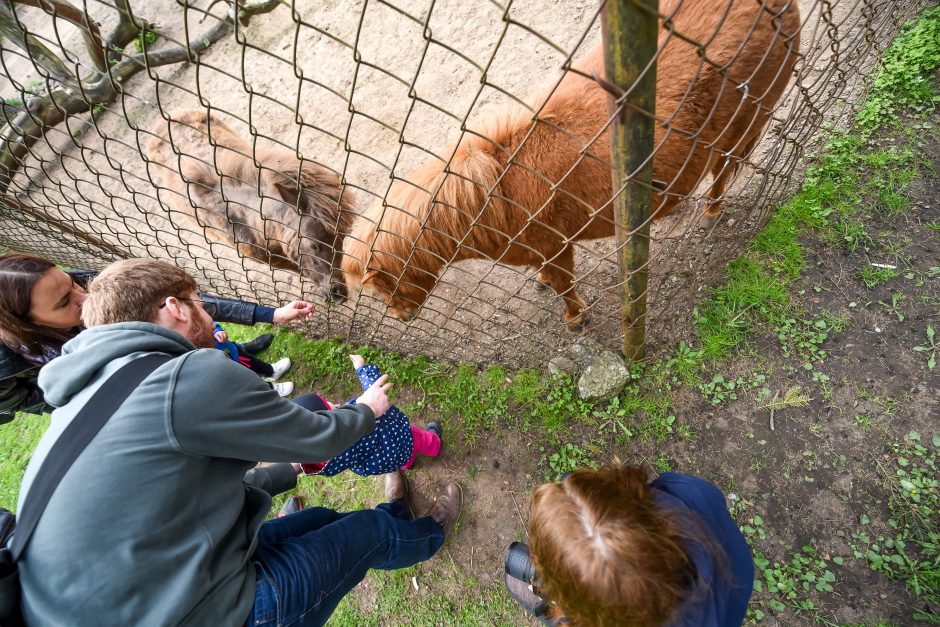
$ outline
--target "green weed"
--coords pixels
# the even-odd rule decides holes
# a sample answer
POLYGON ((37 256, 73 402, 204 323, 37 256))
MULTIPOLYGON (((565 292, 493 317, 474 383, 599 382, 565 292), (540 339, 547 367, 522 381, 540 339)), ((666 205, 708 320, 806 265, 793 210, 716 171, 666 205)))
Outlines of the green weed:
MULTIPOLYGON (((876 467, 882 478, 891 516, 883 533, 862 529, 851 533, 853 553, 856 558, 865 560, 871 569, 893 579, 901 580, 914 596, 933 606, 940 603, 940 485, 937 470, 940 435, 934 435, 929 445, 923 442, 919 433, 912 430, 903 442, 889 442, 887 460, 877 460, 876 467)), ((861 527, 867 527, 872 522, 866 514, 860 518, 861 527)), ((928 615, 919 616, 915 611, 915 618, 932 620, 928 615)))
MULTIPOLYGON (((571 443, 567 443, 560 446, 554 453, 546 454, 543 458, 543 463, 549 467, 551 472, 545 477, 547 481, 558 481, 565 474, 581 468, 591 468, 596 469, 600 466, 590 458, 590 454, 580 447, 571 443)), ((546 452, 543 447, 542 452, 546 452)))
POLYGON ((853 420, 863 433, 867 435, 872 427, 874 423, 871 417, 865 414, 853 414, 853 420))
POLYGON ((904 295, 898 292, 892 294, 890 303, 883 301, 879 301, 879 304, 885 309, 887 313, 894 316, 899 322, 903 322, 905 320, 905 316, 900 307, 901 302, 904 298, 904 295))
POLYGON ((934 8, 924 12, 919 20, 904 27, 884 56, 880 68, 876 74, 868 97, 856 117, 858 127, 863 136, 869 136, 879 129, 897 121, 897 111, 903 107, 922 114, 932 111, 937 102, 933 87, 929 79, 940 63, 940 8, 934 8))
POLYGON ((700 381, 700 371, 704 357, 704 349, 694 350, 683 341, 680 341, 672 356, 664 361, 657 362, 650 370, 657 371, 662 371, 667 380, 667 388, 675 384, 686 384, 697 385, 700 381))
POLYGON ((546 395, 544 402, 536 404, 532 412, 533 417, 540 421, 543 427, 549 431, 558 432, 566 428, 572 418, 582 420, 589 415, 593 405, 580 399, 578 395, 576 384, 573 378, 567 375, 553 375, 544 391, 546 395))
POLYGON ((859 271, 859 277, 863 282, 867 288, 871 289, 884 282, 897 277, 901 274, 897 269, 889 268, 866 266, 859 271))
POLYGON ((715 373, 710 381, 701 383, 698 388, 703 397, 714 406, 730 400, 737 400, 739 391, 743 389, 752 389, 761 387, 766 381, 766 375, 759 373, 753 373, 747 377, 739 377, 735 379, 727 379, 719 373, 715 373))
MULTIPOLYGON (((772 561, 766 558, 757 547, 766 537, 763 518, 755 515, 739 527, 752 546, 757 573, 754 583, 755 596, 750 603, 749 614, 752 623, 764 620, 767 610, 779 614, 791 609, 795 614, 812 613, 814 621, 832 624, 818 613, 819 609, 809 595, 816 593, 832 593, 837 579, 835 569, 844 565, 843 557, 821 555, 813 544, 803 546, 799 552, 793 553, 790 561, 772 561)), ((743 503, 736 502, 737 508, 743 510, 743 503)))
POLYGON ((813 320, 809 319, 787 318, 777 325, 774 329, 780 343, 781 351, 785 357, 795 353, 806 365, 821 362, 828 356, 828 352, 820 347, 828 339, 829 333, 833 328, 829 321, 823 318, 813 320))
POLYGON ((136 51, 139 53, 143 53, 145 49, 149 49, 149 47, 157 41, 160 35, 156 32, 148 30, 145 30, 138 34, 134 41, 136 51))
POLYGON ((674 469, 668 457, 665 453, 660 453, 653 462, 653 466, 661 473, 670 472, 674 469))
POLYGON ((912 347, 914 351, 927 354, 927 364, 928 370, 932 370, 936 367, 937 356, 940 351, 940 344, 935 338, 935 331, 933 325, 928 325, 926 329, 926 343, 912 347))

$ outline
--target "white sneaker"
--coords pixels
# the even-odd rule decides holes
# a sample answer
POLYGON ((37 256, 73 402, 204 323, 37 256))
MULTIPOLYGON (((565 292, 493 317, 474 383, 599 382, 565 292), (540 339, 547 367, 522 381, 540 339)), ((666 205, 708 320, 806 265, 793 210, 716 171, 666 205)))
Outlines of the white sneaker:
POLYGON ((272 383, 273 390, 277 392, 280 397, 286 397, 292 393, 294 389, 294 384, 291 382, 285 382, 281 383, 272 383))
POLYGON ((285 357, 272 364, 273 370, 273 374, 269 378, 270 381, 276 381, 291 368, 291 362, 289 358, 285 357))

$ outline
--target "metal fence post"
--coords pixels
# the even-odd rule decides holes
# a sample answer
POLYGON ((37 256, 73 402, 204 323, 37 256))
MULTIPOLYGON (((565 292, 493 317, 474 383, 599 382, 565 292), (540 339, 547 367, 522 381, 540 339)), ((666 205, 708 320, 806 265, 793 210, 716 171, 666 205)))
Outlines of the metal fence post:
POLYGON ((614 212, 621 273, 621 315, 622 349, 626 359, 634 361, 645 357, 646 304, 649 251, 649 228, 652 200, 652 152, 654 137, 656 82, 656 67, 654 59, 657 51, 658 17, 658 0, 607 0, 601 17, 607 79, 623 95, 611 104, 616 115, 611 130, 611 146, 613 170, 614 212))

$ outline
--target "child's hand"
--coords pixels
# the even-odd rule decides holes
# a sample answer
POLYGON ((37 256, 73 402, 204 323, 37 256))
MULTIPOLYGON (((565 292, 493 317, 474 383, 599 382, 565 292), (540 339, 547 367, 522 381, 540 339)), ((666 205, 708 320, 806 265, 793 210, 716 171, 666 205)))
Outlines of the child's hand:
POLYGON ((227 333, 223 330, 219 330, 213 334, 216 341, 220 343, 225 343, 228 339, 227 333))
POLYGON ((273 316, 273 322, 277 324, 283 324, 298 320, 306 319, 313 313, 313 306, 305 301, 298 300, 292 301, 281 307, 275 309, 273 316))
POLYGON ((357 354, 351 354, 349 356, 352 362, 354 369, 358 370, 360 367, 364 366, 366 362, 362 356, 357 354))

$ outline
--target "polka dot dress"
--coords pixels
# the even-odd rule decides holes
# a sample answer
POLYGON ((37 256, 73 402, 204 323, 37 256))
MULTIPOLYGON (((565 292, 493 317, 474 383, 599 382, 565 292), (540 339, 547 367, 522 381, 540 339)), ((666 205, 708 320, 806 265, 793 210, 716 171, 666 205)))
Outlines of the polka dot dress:
MULTIPOLYGON (((412 434, 407 416, 393 404, 387 412, 377 419, 374 431, 362 438, 344 452, 328 461, 321 471, 312 474, 331 476, 348 469, 360 475, 375 475, 393 472, 403 467, 410 459, 414 446, 412 434)), ((375 365, 367 364, 356 370, 364 391, 382 375, 375 365)))

